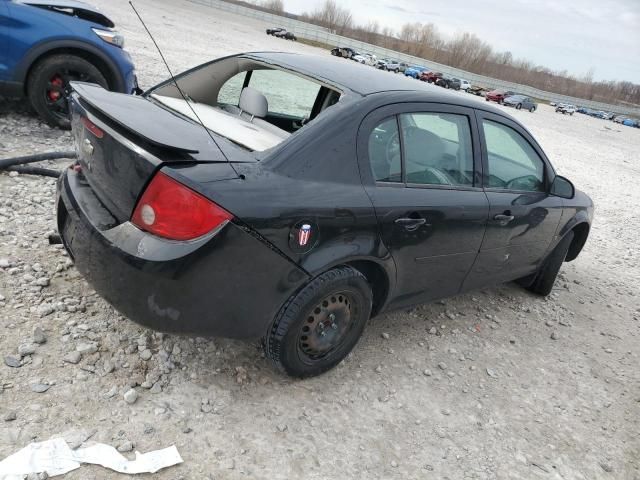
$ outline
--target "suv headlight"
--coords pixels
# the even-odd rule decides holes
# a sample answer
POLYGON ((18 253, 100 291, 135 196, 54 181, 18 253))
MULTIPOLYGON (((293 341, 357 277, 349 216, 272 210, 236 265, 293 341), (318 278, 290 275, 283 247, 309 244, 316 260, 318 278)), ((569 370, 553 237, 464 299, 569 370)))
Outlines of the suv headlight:
POLYGON ((106 42, 121 48, 123 48, 124 44, 124 36, 115 31, 95 28, 92 28, 93 32, 103 40, 106 42))

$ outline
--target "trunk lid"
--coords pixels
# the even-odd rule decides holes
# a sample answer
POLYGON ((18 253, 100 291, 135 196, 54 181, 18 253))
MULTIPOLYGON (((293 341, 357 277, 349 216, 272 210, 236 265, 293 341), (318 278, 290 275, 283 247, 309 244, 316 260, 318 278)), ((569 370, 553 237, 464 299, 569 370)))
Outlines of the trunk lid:
MULTIPOLYGON (((150 179, 163 164, 181 165, 185 167, 206 162, 229 163, 201 125, 181 117, 144 98, 107 91, 96 85, 73 83, 74 91, 70 99, 71 124, 83 178, 89 185, 98 199, 120 223, 129 220, 139 198, 150 179)), ((234 178, 231 167, 217 170, 225 178, 234 178)), ((248 161, 245 156, 239 161, 248 161)))

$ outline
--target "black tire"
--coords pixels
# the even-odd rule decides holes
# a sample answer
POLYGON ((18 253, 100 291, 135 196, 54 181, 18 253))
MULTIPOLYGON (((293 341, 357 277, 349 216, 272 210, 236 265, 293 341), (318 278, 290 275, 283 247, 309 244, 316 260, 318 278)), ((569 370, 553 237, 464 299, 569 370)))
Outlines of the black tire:
POLYGON ((545 260, 539 270, 535 275, 530 284, 526 288, 531 291, 542 296, 546 296, 550 294, 562 264, 565 259, 570 246, 574 237, 574 232, 570 230, 562 239, 551 253, 545 260))
POLYGON ((334 367, 345 358, 357 343, 370 316, 372 305, 372 291, 366 278, 357 270, 345 266, 333 269, 318 276, 299 292, 290 298, 280 310, 264 340, 265 354, 277 368, 290 376, 301 378, 319 375, 334 367))
POLYGON ((85 59, 74 55, 61 54, 51 56, 39 61, 32 69, 27 80, 27 92, 31 104, 38 114, 50 125, 66 129, 70 128, 70 121, 68 117, 68 110, 67 99, 70 93, 69 81, 76 80, 96 83, 108 89, 108 82, 98 68, 85 59))
POLYGON ((516 105, 516 109, 519 110, 522 108, 522 103, 521 105, 520 103, 516 105))
POLYGON ((528 110, 532 113, 536 111, 536 107, 532 107, 528 110))

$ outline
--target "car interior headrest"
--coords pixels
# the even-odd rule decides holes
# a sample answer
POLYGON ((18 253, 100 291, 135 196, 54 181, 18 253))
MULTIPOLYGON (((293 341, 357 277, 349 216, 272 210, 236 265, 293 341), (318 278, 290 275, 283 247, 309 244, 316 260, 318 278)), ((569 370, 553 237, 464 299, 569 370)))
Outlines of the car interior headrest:
POLYGON ((252 116, 262 118, 266 116, 268 111, 268 102, 266 97, 259 91, 250 87, 245 87, 241 93, 239 101, 239 108, 244 112, 252 116))

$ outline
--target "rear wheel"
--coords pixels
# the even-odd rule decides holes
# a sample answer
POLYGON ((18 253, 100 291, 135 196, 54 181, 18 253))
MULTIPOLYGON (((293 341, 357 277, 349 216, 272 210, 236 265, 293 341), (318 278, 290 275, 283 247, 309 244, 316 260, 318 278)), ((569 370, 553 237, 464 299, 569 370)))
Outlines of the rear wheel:
POLYGON ((541 267, 530 282, 521 281, 520 283, 529 290, 539 295, 546 296, 550 294, 562 264, 565 259, 570 246, 574 237, 574 232, 570 231, 558 244, 549 256, 545 260, 541 267))
POLYGON ((278 314, 264 341, 265 354, 277 368, 294 377, 308 377, 318 375, 332 368, 345 358, 356 344, 371 314, 372 300, 372 292, 366 278, 358 271, 350 267, 338 267, 319 276, 312 281, 298 293, 289 299, 278 314))
POLYGON ((78 56, 66 55, 53 55, 42 60, 33 67, 27 82, 27 91, 31 104, 38 114, 50 125, 66 129, 70 127, 69 113, 67 100, 71 90, 70 81, 80 81, 98 84, 108 89, 108 82, 98 68, 86 60, 78 56))
POLYGON ((522 103, 521 105, 520 103, 516 105, 516 109, 519 110, 522 108, 522 103))

